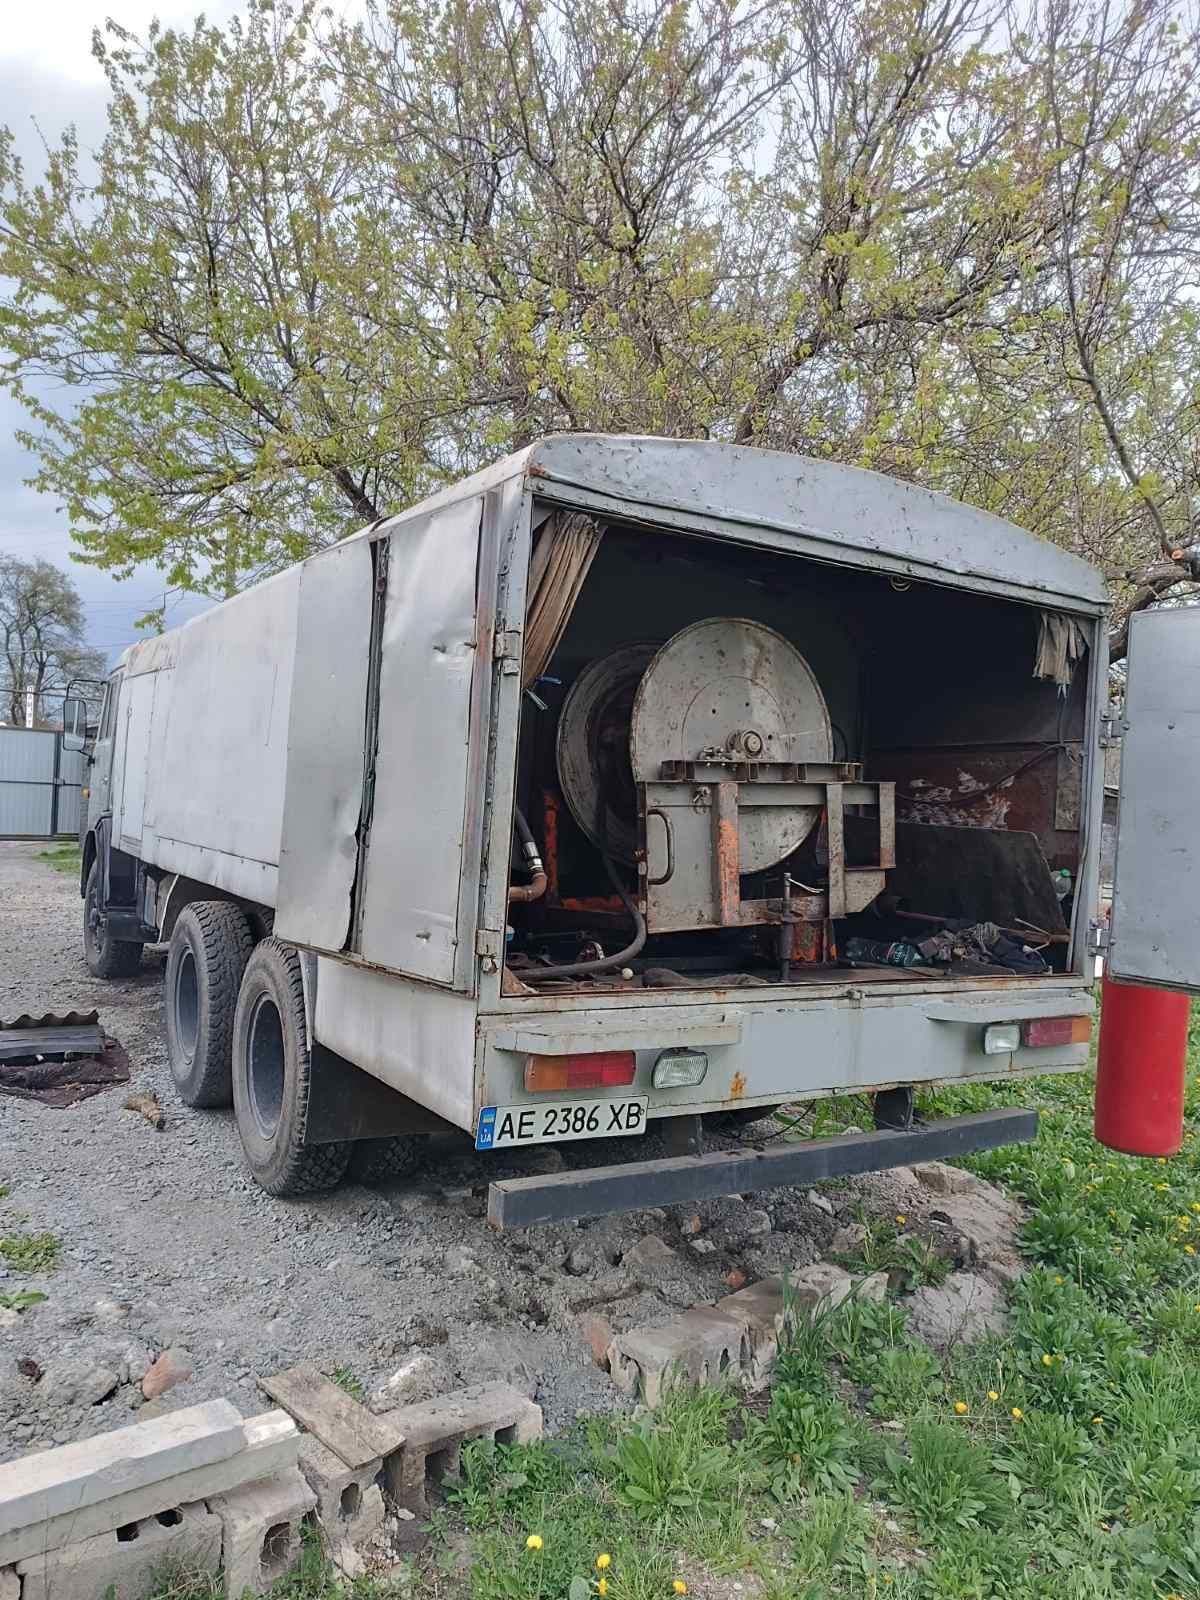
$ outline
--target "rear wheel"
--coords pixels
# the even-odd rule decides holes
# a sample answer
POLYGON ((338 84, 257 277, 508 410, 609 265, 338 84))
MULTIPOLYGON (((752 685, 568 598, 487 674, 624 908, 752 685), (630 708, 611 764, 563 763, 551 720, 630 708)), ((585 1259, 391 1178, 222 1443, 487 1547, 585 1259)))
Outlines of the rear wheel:
POLYGON ((230 901, 191 902, 181 910, 171 936, 166 967, 166 1027, 170 1072, 182 1100, 189 1106, 206 1107, 228 1106, 232 1101, 231 1056, 234 1019, 241 980, 254 943, 245 913, 230 901))
POLYGON ((366 1184, 382 1183, 406 1177, 419 1165, 425 1142, 421 1135, 400 1136, 355 1141, 351 1147, 347 1174, 351 1179, 366 1184))
POLYGON ((261 942, 250 957, 243 976, 234 1021, 232 1060, 233 1100, 239 1133, 248 1167, 258 1184, 272 1195, 289 1196, 334 1188, 345 1174, 351 1147, 345 1142, 306 1146, 304 1142, 312 1070, 300 963, 295 950, 272 937, 261 942))
POLYGON ((107 931, 107 920, 103 911, 101 864, 97 859, 90 868, 85 888, 83 929, 85 958, 89 970, 95 977, 107 980, 133 976, 140 969, 143 947, 141 942, 115 940, 107 931))

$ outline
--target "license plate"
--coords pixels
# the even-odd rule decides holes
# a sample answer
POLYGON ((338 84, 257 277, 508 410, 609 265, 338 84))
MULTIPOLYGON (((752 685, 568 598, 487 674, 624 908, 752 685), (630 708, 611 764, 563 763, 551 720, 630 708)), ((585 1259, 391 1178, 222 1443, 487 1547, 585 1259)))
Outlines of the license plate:
POLYGON ((616 1100, 573 1101, 550 1104, 484 1107, 480 1112, 475 1147, 481 1151, 522 1145, 644 1133, 645 1128, 647 1096, 616 1100))

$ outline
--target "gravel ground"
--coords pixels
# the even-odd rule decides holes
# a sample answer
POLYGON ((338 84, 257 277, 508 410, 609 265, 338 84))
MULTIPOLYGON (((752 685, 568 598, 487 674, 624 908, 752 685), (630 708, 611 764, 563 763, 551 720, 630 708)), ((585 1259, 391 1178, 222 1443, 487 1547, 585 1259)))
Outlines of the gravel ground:
MULTIPOLYGON (((369 1189, 350 1183, 326 1197, 281 1202, 266 1195, 244 1174, 232 1113, 192 1111, 178 1103, 169 1078, 162 1025, 162 951, 148 951, 137 979, 109 984, 92 979, 82 959, 77 884, 36 858, 39 846, 0 842, 0 1015, 94 1008, 128 1053, 133 1080, 64 1110, 0 1096, 0 1235, 50 1230, 63 1241, 54 1270, 33 1276, 0 1265, 0 1292, 40 1289, 48 1298, 0 1326, 0 1459, 125 1423, 144 1408, 139 1380, 149 1360, 170 1349, 193 1374, 155 1404, 168 1408, 226 1394, 247 1414, 265 1406, 254 1377, 306 1358, 350 1373, 392 1405, 464 1382, 503 1377, 537 1397, 552 1429, 566 1425, 579 1410, 617 1405, 617 1392, 594 1361, 580 1319, 598 1311, 616 1328, 668 1319, 680 1307, 717 1298, 732 1271, 754 1277, 816 1260, 836 1225, 827 1211, 795 1191, 498 1236, 483 1221, 488 1180, 561 1164, 557 1150, 532 1151, 506 1160, 477 1158, 467 1138, 431 1141, 422 1171, 392 1188, 369 1189), (132 1091, 157 1093, 167 1117, 161 1133, 123 1104, 132 1091), (378 1387, 401 1368, 405 1373, 389 1392, 378 1387)), ((612 1161, 614 1145, 593 1143, 566 1149, 572 1163, 612 1161)), ((630 1159, 653 1153, 644 1139, 630 1159)))
POLYGON ((430 1139, 420 1171, 394 1186, 371 1189, 348 1183, 331 1195, 283 1202, 264 1194, 245 1174, 232 1113, 190 1110, 178 1102, 169 1076, 162 1022, 163 951, 148 951, 138 978, 112 984, 92 979, 82 959, 78 883, 38 859, 38 846, 0 842, 0 1015, 94 1009, 128 1053, 132 1079, 64 1110, 0 1095, 0 1240, 49 1231, 62 1242, 52 1270, 30 1275, 0 1257, 0 1296, 35 1289, 47 1299, 18 1313, 0 1303, 0 1460, 123 1425, 152 1411, 226 1395, 248 1415, 268 1407, 255 1378, 306 1359, 359 1385, 368 1402, 383 1410, 467 1383, 502 1378, 538 1400, 553 1432, 580 1413, 626 1404, 591 1353, 616 1330, 663 1321, 758 1278, 807 1266, 829 1252, 835 1232, 866 1210, 922 1225, 963 1271, 911 1307, 935 1340, 960 1333, 964 1306, 986 1312, 1011 1271, 1017 1210, 989 1186, 942 1168, 936 1192, 906 1168, 815 1191, 788 1189, 498 1236, 484 1222, 487 1183, 498 1177, 661 1154, 659 1140, 599 1141, 479 1158, 466 1135, 430 1139), (161 1132, 123 1102, 148 1091, 158 1097, 167 1118, 161 1132), (162 1397, 145 1400, 141 1380, 155 1360, 178 1379, 162 1397), (1000 1262, 984 1284, 974 1274, 986 1259, 1000 1262))

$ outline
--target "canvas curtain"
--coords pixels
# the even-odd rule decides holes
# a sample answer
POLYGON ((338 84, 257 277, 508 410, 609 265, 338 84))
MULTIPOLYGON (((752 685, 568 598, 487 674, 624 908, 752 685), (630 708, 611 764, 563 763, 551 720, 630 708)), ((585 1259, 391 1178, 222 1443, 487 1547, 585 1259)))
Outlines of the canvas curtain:
POLYGON ((527 688, 534 683, 546 670, 559 643, 600 542, 602 529, 592 517, 578 512, 561 512, 550 518, 538 532, 531 563, 523 658, 522 685, 527 688))

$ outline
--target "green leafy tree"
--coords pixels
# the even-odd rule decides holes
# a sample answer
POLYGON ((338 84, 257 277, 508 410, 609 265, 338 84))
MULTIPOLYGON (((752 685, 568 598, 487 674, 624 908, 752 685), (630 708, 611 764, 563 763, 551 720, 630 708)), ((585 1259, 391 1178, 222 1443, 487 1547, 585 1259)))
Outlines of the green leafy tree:
POLYGON ((84 558, 120 572, 149 559, 176 585, 221 594, 553 428, 632 430, 733 440, 834 457, 915 479, 990 508, 1102 564, 1127 610, 1185 596, 1200 580, 1200 540, 1191 515, 1198 464, 1194 277, 1200 120, 1196 18, 1164 0, 1042 0, 1034 9, 976 0, 371 0, 358 22, 340 20, 311 0, 252 0, 244 20, 135 37, 112 24, 94 46, 110 81, 109 130, 91 165, 69 133, 35 182, 0 144, 0 272, 17 286, 0 307, 5 380, 28 404, 41 486, 64 499, 84 558), (76 403, 49 400, 35 378, 65 379, 76 403))

